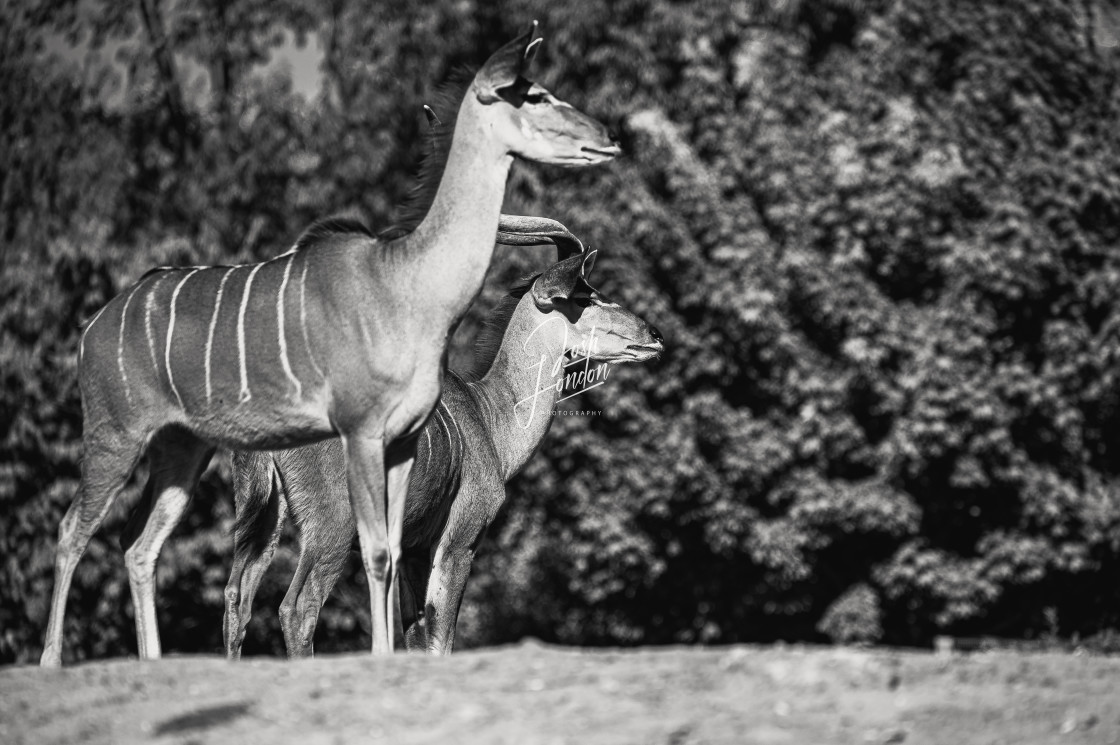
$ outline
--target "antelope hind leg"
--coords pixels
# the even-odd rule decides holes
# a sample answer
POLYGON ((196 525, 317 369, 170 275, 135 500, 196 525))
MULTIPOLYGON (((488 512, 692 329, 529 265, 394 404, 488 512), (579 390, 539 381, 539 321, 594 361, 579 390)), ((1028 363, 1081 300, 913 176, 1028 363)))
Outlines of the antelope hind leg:
POLYGON ((237 515, 235 533, 235 555, 230 577, 225 590, 225 610, 223 630, 227 659, 239 660, 247 627, 251 619, 253 600, 265 573, 273 559, 287 514, 287 500, 281 497, 281 490, 273 468, 271 455, 264 453, 234 453, 234 480, 235 508, 237 515), (243 511, 261 504, 259 513, 246 516, 243 511), (262 537, 265 530, 270 530, 267 538, 262 537))
POLYGON ((126 484, 143 452, 144 445, 143 438, 130 436, 126 433, 115 433, 113 437, 85 437, 81 480, 74 499, 60 525, 55 564, 55 576, 50 613, 40 665, 47 667, 60 667, 63 638, 63 626, 67 597, 74 571, 88 544, 89 539, 101 524, 112 503, 126 484))
MULTIPOLYGON (((281 619, 289 658, 304 658, 313 656, 313 638, 320 611, 341 573, 349 554, 350 547, 348 539, 345 545, 325 547, 321 544, 315 544, 321 548, 309 552, 306 548, 302 549, 295 576, 281 606, 281 619)), ((349 540, 349 530, 342 532, 349 540)))
POLYGON ((238 546, 238 550, 252 553, 236 554, 233 570, 225 592, 226 604, 226 616, 224 626, 226 635, 227 659, 239 660, 247 627, 251 620, 255 595, 274 557, 281 535, 286 516, 285 500, 277 498, 274 524, 266 544, 260 549, 238 546))
POLYGON ((141 659, 159 659, 161 652, 155 598, 155 565, 164 542, 181 518, 190 500, 196 484, 214 451, 213 447, 184 430, 171 428, 156 435, 149 449, 150 475, 146 490, 150 490, 152 502, 144 527, 132 545, 127 547, 125 554, 136 619, 138 648, 141 659))

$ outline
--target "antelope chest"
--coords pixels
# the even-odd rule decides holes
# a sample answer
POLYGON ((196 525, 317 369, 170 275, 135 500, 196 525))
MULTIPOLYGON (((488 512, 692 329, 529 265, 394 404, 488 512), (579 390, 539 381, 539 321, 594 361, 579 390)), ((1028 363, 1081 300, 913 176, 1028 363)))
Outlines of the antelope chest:
POLYGON ((386 422, 386 434, 389 439, 412 436, 420 432, 439 400, 441 392, 442 374, 442 366, 437 360, 434 364, 430 363, 417 366, 414 373, 405 386, 390 412, 386 422))

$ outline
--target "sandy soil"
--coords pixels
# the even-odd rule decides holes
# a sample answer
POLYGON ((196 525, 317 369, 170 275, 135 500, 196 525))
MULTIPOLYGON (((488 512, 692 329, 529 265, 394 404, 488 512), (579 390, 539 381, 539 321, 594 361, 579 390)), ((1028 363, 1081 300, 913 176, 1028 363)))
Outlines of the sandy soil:
POLYGON ((942 657, 920 652, 789 647, 662 648, 627 651, 575 650, 528 643, 506 648, 461 653, 443 660, 401 654, 382 661, 363 656, 326 657, 293 665, 275 659, 251 659, 235 665, 210 657, 171 658, 158 663, 118 660, 85 664, 59 671, 17 666, 0 670, 0 742, 6 745, 85 742, 252 743, 616 743, 683 745, 690 743, 1009 743, 1120 743, 1120 658, 1000 652, 942 657))

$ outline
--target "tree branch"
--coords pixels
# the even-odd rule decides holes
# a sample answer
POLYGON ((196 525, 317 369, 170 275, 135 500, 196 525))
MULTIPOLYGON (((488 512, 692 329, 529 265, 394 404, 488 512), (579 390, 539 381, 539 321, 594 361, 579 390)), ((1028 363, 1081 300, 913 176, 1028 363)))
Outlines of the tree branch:
POLYGON ((153 48, 153 55, 164 91, 164 98, 171 120, 172 127, 178 135, 176 146, 177 155, 182 158, 187 141, 187 122, 173 59, 165 34, 158 0, 139 0, 139 6, 146 31, 153 48))

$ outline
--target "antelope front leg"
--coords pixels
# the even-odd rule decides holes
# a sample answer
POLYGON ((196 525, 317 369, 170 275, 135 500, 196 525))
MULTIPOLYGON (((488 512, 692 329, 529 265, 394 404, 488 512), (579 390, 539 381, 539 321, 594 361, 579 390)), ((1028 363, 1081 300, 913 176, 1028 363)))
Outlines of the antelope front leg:
POLYGON ((388 591, 392 584, 393 562, 391 551, 389 510, 386 498, 385 453, 384 440, 379 436, 367 436, 360 432, 342 436, 346 457, 350 500, 358 534, 362 558, 370 593, 372 638, 372 654, 390 654, 393 650, 393 636, 390 625, 388 591))
POLYGON ((474 556, 472 548, 451 546, 441 543, 436 552, 428 584, 425 617, 427 633, 427 652, 433 655, 449 655, 453 651, 457 619, 474 556))
MULTIPOLYGON (((458 615, 474 557, 494 516, 492 511, 484 510, 474 513, 468 509, 456 512, 453 508, 432 558, 425 599, 426 648, 430 655, 447 655, 453 652, 458 615)), ((504 497, 504 485, 497 473, 492 472, 481 479, 481 483, 475 481, 463 484, 456 499, 461 505, 500 505, 504 497)))
POLYGON ((390 455, 390 462, 387 474, 387 495, 390 549, 391 557, 391 572, 399 578, 395 584, 391 583, 387 589, 387 603, 389 612, 388 625, 390 636, 395 638, 397 620, 394 616, 396 611, 400 606, 393 594, 394 586, 397 590, 396 596, 400 596, 401 549, 405 508, 411 471, 415 460, 417 440, 413 439, 403 442, 395 443, 390 455))

